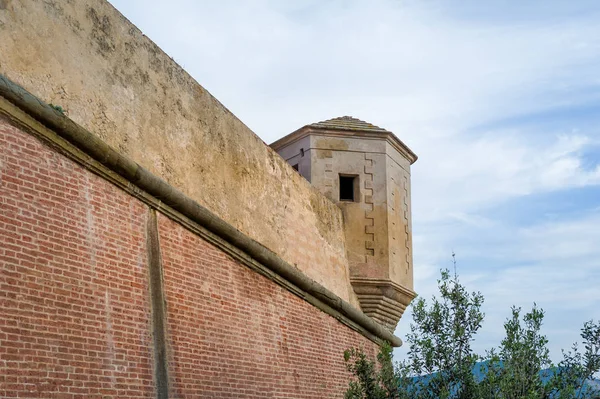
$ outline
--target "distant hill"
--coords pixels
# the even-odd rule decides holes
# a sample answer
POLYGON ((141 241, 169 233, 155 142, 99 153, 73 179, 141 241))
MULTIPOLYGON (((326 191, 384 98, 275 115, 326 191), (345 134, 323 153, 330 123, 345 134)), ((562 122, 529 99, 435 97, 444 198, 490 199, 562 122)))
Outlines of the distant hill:
MULTIPOLYGON (((585 384, 584 392, 597 393, 594 395, 589 395, 583 397, 586 399, 600 399, 600 379, 589 379, 585 384)), ((473 369, 473 374, 478 382, 482 381, 485 376, 487 367, 487 362, 477 362, 473 369)), ((540 372, 543 381, 547 382, 556 371, 556 369, 545 369, 540 372)), ((414 381, 426 381, 432 377, 436 373, 432 374, 415 377, 414 381)))

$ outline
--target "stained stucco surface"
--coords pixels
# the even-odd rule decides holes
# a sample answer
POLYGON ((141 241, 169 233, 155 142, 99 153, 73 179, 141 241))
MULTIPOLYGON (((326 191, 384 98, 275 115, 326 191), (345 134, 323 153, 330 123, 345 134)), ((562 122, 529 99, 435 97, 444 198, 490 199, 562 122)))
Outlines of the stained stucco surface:
POLYGON ((120 152, 135 160, 273 251, 342 298, 358 305, 349 282, 341 211, 308 183, 232 114, 106 1, 0 0, 0 72, 47 102, 61 106, 71 118, 97 135, 120 152))

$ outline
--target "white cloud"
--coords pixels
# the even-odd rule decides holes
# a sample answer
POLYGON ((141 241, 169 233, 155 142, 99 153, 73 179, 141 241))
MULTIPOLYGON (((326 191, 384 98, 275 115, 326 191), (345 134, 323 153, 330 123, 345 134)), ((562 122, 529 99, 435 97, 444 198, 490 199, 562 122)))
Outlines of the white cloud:
MULTIPOLYGON (((527 131, 508 131, 500 130, 482 133, 477 137, 460 140, 437 140, 445 145, 433 145, 425 150, 421 157, 426 159, 422 165, 416 164, 413 172, 414 218, 421 223, 438 221, 442 219, 465 219, 467 215, 491 208, 510 199, 532 194, 600 184, 600 168, 597 164, 593 169, 586 169, 582 160, 582 150, 599 146, 589 137, 574 134, 554 136, 536 134, 532 140, 527 131)), ((470 215, 471 219, 478 218, 480 223, 486 218, 470 215)))

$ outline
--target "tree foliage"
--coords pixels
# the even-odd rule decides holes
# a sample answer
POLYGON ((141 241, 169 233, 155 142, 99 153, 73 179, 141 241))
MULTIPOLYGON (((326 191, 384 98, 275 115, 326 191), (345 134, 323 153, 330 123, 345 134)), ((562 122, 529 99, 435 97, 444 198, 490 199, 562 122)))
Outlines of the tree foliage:
POLYGON ((521 308, 512 307, 512 317, 507 320, 504 325, 506 335, 500 345, 498 353, 493 350, 488 353, 485 374, 480 386, 480 397, 493 399, 510 398, 544 398, 548 396, 549 385, 544 383, 544 379, 550 377, 541 371, 551 366, 547 346, 548 340, 541 333, 544 312, 534 304, 532 310, 524 315, 521 321, 521 308))
POLYGON ((412 375, 429 375, 428 379, 422 381, 417 389, 423 399, 467 398, 475 385, 472 369, 479 358, 472 351, 471 344, 477 331, 481 328, 484 316, 481 310, 483 298, 480 292, 469 293, 459 281, 456 273, 451 277, 449 270, 442 270, 441 277, 438 281, 439 298, 433 297, 430 307, 423 298, 418 298, 413 308, 413 323, 406 340, 410 343, 407 363, 402 366, 412 375))
POLYGON ((484 315, 481 309, 484 299, 480 292, 469 292, 460 282, 456 271, 442 270, 438 283, 439 295, 432 298, 430 303, 420 297, 413 304, 413 320, 406 338, 409 348, 406 360, 393 364, 391 346, 383 345, 375 361, 370 359, 362 350, 354 348, 345 352, 347 367, 354 377, 346 393, 345 399, 584 399, 600 399, 600 382, 596 383, 592 380, 600 371, 600 322, 588 321, 581 330, 583 350, 576 344, 568 351, 563 351, 563 359, 555 367, 550 361, 547 338, 542 333, 544 311, 534 304, 530 311, 523 313, 521 308, 511 307, 511 315, 504 324, 505 336, 498 347, 490 350, 482 358, 474 353, 471 345, 484 320, 484 315))
POLYGON ((563 358, 557 367, 556 372, 552 380, 551 388, 555 398, 559 399, 584 398, 589 397, 600 398, 600 382, 594 387, 587 386, 585 383, 595 376, 600 371, 600 322, 596 323, 589 321, 584 324, 581 330, 581 335, 583 347, 583 351, 581 351, 578 345, 574 344, 569 352, 563 350, 563 358))

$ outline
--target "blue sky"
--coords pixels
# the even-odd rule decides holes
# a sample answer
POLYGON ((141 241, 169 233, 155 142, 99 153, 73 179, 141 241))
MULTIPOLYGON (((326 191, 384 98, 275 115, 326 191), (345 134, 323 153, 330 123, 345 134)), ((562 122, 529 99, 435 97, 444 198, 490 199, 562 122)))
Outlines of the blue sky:
MULTIPOLYGON (((559 361, 561 348, 566 348, 579 339, 579 329, 585 320, 600 319, 600 3, 593 1, 484 1, 388 0, 207 1, 173 0, 168 3, 155 0, 111 0, 113 4, 266 142, 270 142, 306 124, 347 114, 392 130, 420 156, 412 172, 415 290, 428 299, 435 291, 439 268, 451 266, 451 251, 457 252, 459 273, 466 286, 484 293, 486 320, 474 346, 481 353, 499 343, 503 335, 502 322, 509 316, 511 304, 528 309, 535 302, 547 311, 544 331, 549 338, 552 358, 559 361)), ((395 333, 403 338, 410 322, 408 313, 395 333)), ((407 348, 399 348, 396 354, 402 358, 407 348)))

